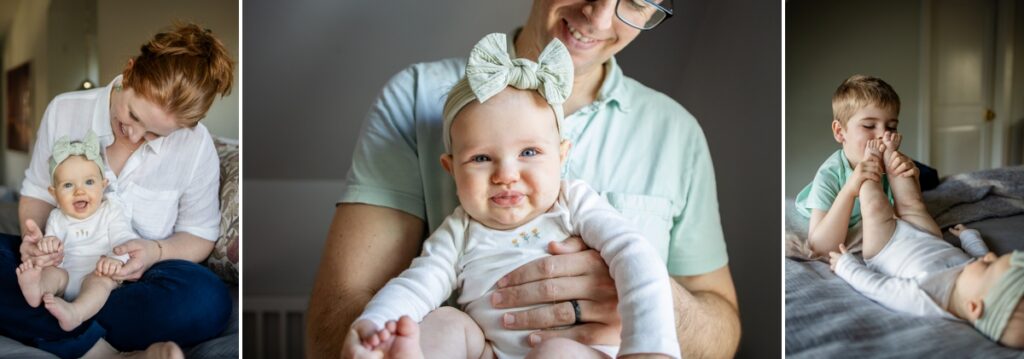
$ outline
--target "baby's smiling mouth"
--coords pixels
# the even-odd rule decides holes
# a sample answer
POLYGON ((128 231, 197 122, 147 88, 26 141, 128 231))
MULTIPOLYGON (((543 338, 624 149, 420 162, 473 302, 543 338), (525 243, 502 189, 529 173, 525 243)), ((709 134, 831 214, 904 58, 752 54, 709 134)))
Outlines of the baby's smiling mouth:
POLYGON ((490 197, 490 201, 496 205, 500 207, 511 207, 516 205, 522 201, 525 196, 520 192, 514 191, 503 191, 490 197))
POLYGON ((73 206, 75 210, 80 212, 85 210, 88 206, 90 201, 86 200, 77 200, 73 202, 73 206))

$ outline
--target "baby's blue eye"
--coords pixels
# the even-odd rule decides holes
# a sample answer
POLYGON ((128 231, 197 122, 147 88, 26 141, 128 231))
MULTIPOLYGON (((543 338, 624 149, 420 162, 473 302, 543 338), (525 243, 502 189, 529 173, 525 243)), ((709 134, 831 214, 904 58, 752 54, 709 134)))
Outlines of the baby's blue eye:
POLYGON ((87 179, 85 183, 87 185, 93 185, 95 182, 95 180, 91 179, 87 179))
POLYGON ((521 156, 528 157, 532 157, 538 155, 538 153, 537 149, 533 148, 529 148, 522 151, 521 156))
POLYGON ((490 159, 488 156, 484 155, 476 155, 471 157, 471 161, 474 162, 483 162, 490 161, 490 159))
POLYGON ((63 188, 68 189, 72 188, 74 186, 70 183, 64 183, 63 186, 63 188))

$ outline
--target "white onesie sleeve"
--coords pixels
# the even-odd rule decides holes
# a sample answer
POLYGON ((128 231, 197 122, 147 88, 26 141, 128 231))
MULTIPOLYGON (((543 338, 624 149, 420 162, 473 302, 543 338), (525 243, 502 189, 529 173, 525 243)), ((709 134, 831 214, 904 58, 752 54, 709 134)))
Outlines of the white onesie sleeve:
POLYGON ((972 229, 964 229, 959 236, 961 243, 961 248, 970 255, 975 258, 979 258, 984 256, 990 251, 982 239, 978 230, 972 229))
POLYGON ((440 306, 450 295, 457 285, 456 265, 464 243, 464 235, 470 219, 459 206, 424 243, 421 255, 413 260, 412 265, 397 277, 387 282, 381 290, 376 293, 357 320, 368 319, 376 325, 379 331, 388 320, 397 320, 403 315, 409 315, 414 321, 419 322, 429 313, 440 306))
POLYGON ((894 311, 925 316, 939 316, 948 317, 948 313, 941 309, 913 279, 893 277, 879 273, 868 268, 850 253, 845 253, 839 260, 836 266, 835 273, 860 293, 866 297, 894 311))
POLYGON ((596 192, 582 181, 567 181, 562 185, 571 216, 574 229, 588 246, 599 251, 608 266, 619 296, 618 310, 622 319, 622 340, 619 355, 643 353, 661 353, 677 358, 681 357, 675 325, 670 279, 665 264, 648 240, 641 235, 630 221, 624 217, 596 192))
POLYGON ((119 203, 109 200, 109 212, 107 213, 108 217, 107 230, 110 247, 110 251, 106 256, 111 258, 115 258, 125 263, 129 260, 129 255, 117 255, 113 253, 113 248, 133 239, 137 239, 141 237, 133 231, 131 224, 130 219, 119 203))

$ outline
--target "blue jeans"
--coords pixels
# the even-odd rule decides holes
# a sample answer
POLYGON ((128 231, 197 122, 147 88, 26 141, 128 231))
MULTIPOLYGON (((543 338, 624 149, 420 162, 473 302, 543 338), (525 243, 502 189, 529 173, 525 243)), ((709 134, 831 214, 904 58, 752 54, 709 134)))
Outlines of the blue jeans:
POLYGON ((82 356, 102 337, 118 350, 125 351, 141 350, 156 342, 173 341, 185 348, 215 337, 226 329, 231 312, 231 299, 226 285, 205 267, 185 260, 166 260, 153 265, 137 282, 127 282, 112 292, 105 305, 98 314, 71 332, 62 331, 56 320, 43 306, 36 308, 29 307, 18 285, 15 269, 20 263, 20 237, 0 234, 0 334, 65 358, 82 356))

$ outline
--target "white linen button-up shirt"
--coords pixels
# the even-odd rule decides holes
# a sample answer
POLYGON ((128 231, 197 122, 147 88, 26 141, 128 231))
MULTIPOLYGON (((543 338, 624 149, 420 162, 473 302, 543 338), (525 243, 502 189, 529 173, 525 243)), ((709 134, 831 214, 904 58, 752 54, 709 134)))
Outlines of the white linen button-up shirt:
POLYGON ((49 164, 53 143, 62 136, 68 136, 73 140, 83 139, 90 130, 96 134, 103 149, 105 168, 104 175, 110 182, 105 192, 105 196, 114 196, 123 203, 134 229, 142 238, 162 240, 180 231, 212 241, 219 236, 219 160, 210 134, 202 124, 189 128, 179 129, 166 136, 145 143, 128 158, 119 175, 114 174, 106 159, 106 148, 115 141, 111 126, 110 103, 110 92, 114 84, 121 82, 121 76, 117 76, 108 86, 91 90, 64 93, 54 98, 47 107, 40 125, 29 166, 25 173, 20 194, 42 200, 56 207, 56 201, 48 190, 52 181, 49 171, 49 164))

